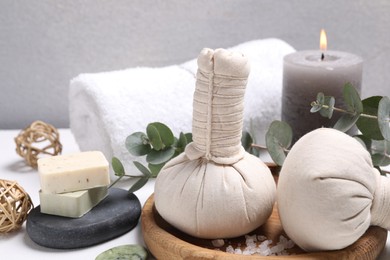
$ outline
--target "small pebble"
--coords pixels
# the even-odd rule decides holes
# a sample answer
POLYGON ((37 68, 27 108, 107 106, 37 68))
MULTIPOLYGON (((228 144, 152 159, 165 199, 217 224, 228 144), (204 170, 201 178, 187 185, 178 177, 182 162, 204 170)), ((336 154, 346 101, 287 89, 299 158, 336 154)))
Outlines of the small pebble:
POLYGON ((144 247, 139 245, 123 245, 121 246, 117 246, 103 252, 97 256, 95 260, 110 260, 125 259, 129 259, 146 260, 148 256, 148 254, 144 247))

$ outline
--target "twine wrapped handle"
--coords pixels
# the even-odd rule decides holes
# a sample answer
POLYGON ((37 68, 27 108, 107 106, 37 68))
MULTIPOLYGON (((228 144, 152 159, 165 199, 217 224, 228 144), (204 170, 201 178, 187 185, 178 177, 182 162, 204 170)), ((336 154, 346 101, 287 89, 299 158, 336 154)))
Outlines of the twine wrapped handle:
POLYGON ((221 49, 213 50, 206 48, 201 51, 198 60, 198 67, 196 85, 193 104, 193 124, 192 128, 193 136, 193 142, 186 147, 185 153, 191 160, 203 157, 209 161, 222 164, 233 164, 243 158, 245 151, 241 144, 241 140, 243 123, 244 98, 247 81, 250 70, 250 66, 247 58, 242 54, 221 49))

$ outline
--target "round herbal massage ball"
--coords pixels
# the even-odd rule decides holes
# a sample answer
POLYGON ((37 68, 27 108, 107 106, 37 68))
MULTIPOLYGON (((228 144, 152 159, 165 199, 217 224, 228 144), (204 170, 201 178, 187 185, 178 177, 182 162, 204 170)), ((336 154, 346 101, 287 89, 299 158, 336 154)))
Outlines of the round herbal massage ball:
POLYGON ((155 188, 155 206, 160 215, 170 224, 180 230, 195 237, 212 239, 234 237, 246 234, 263 224, 271 214, 276 194, 275 182, 269 169, 260 159, 246 152, 241 145, 241 141, 243 118, 243 102, 247 80, 249 73, 249 64, 247 58, 241 54, 219 49, 215 50, 203 49, 198 58, 198 67, 193 106, 193 142, 188 145, 183 153, 166 164, 157 177, 155 188))
POLYGON ((363 235, 370 225, 374 225, 390 229, 390 180, 379 173, 373 166, 370 155, 367 151, 358 141, 346 134, 334 129, 326 128, 320 128, 307 134, 297 141, 288 154, 280 173, 277 192, 279 213, 282 225, 288 236, 305 251, 335 250, 344 248, 352 244, 363 235))

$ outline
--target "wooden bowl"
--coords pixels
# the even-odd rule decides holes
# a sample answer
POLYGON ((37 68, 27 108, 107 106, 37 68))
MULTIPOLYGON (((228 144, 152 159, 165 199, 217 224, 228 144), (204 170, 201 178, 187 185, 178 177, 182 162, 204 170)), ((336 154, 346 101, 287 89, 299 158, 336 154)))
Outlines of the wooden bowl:
MULTIPOLYGON (((287 250, 290 255, 282 256, 239 255, 223 252, 230 243, 234 248, 238 248, 238 244, 245 245, 245 237, 240 237, 232 239, 225 239, 225 245, 218 250, 213 246, 211 240, 195 238, 184 233, 178 230, 166 222, 158 213, 154 205, 154 195, 150 195, 143 208, 141 216, 142 231, 145 242, 151 253, 158 259, 225 259, 229 260, 242 259, 251 259, 255 260, 266 259, 324 259, 357 259, 361 260, 376 259, 385 246, 387 237, 387 230, 374 226, 370 227, 362 237, 353 244, 341 250, 316 252, 307 253, 297 246, 287 250)), ((284 232, 281 225, 276 205, 275 204, 272 214, 265 224, 250 234, 264 235, 273 241, 278 242, 280 235, 288 237, 284 232)), ((270 169, 275 173, 276 168, 270 165, 270 169)), ((277 182, 277 174, 274 173, 275 179, 277 182)))

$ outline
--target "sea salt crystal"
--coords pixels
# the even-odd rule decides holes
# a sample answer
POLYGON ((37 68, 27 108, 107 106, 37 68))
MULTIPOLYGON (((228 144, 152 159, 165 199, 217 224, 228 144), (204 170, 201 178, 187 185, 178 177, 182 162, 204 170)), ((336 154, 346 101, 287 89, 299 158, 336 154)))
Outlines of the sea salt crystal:
POLYGON ((226 252, 229 253, 234 253, 235 252, 234 248, 230 245, 227 247, 226 248, 226 252))
POLYGON ((288 240, 285 246, 286 249, 290 249, 294 247, 295 245, 295 244, 292 240, 288 240))
POLYGON ((223 239, 216 239, 211 241, 213 246, 216 247, 220 247, 224 246, 225 243, 223 239))
MULTIPOLYGON (((246 242, 246 246, 242 251, 240 242, 238 243, 236 248, 230 245, 230 241, 228 241, 229 246, 226 248, 226 252, 230 253, 246 255, 250 255, 259 254, 263 256, 267 256, 274 255, 272 256, 290 255, 286 250, 291 248, 295 246, 295 243, 291 240, 287 238, 282 235, 279 237, 279 241, 274 245, 272 245, 273 241, 264 236, 258 235, 260 236, 252 235, 245 235, 246 242)), ((220 239, 224 243, 226 242, 222 239, 220 239)), ((217 241, 215 239, 215 244, 217 241)), ((220 241, 217 243, 222 243, 220 241)))
POLYGON ((245 235, 245 237, 246 241, 250 240, 251 241, 257 242, 257 236, 255 235, 245 235))
POLYGON ((278 244, 279 243, 284 244, 288 242, 288 239, 282 235, 280 235, 279 240, 278 244))
POLYGON ((261 247, 257 249, 257 253, 258 253, 263 256, 266 256, 271 255, 271 252, 269 248, 267 247, 263 248, 265 247, 261 247))
POLYGON ((278 253, 284 250, 284 245, 282 244, 278 244, 270 248, 271 253, 278 253))
POLYGON ((234 251, 234 254, 242 254, 242 250, 240 248, 236 248, 234 251))

